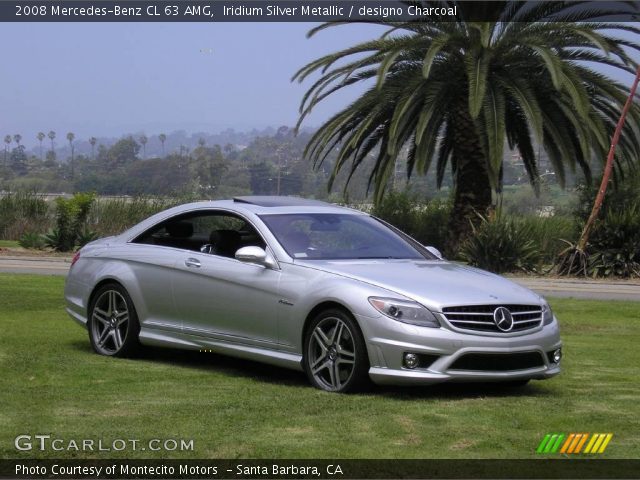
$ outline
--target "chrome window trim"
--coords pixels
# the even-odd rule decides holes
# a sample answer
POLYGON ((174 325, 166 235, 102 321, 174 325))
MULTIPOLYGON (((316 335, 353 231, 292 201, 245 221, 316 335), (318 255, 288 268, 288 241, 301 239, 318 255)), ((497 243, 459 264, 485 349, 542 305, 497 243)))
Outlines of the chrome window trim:
POLYGON ((187 215, 196 212, 215 212, 228 213, 238 217, 252 226, 256 232, 265 243, 267 253, 272 256, 276 264, 275 270, 281 270, 280 261, 268 241, 266 240, 264 235, 254 222, 241 213, 230 209, 215 207, 206 207, 202 208, 196 208, 170 216, 164 217, 146 229, 130 238, 125 243, 128 245, 139 245, 148 247, 163 248, 169 249, 181 252, 187 252, 206 255, 217 258, 230 260, 247 265, 255 265, 249 263, 243 262, 231 257, 222 256, 210 253, 197 252, 192 250, 183 249, 169 246, 135 242, 136 239, 144 235, 151 230, 155 228, 160 224, 172 218, 187 215))

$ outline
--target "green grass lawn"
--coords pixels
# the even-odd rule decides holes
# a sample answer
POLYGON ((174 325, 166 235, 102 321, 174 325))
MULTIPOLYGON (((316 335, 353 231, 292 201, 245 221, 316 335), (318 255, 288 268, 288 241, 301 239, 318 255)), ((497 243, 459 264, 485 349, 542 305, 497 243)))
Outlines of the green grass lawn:
MULTIPOLYGON (((638 458, 640 439, 640 303, 573 300, 555 300, 551 302, 561 322, 565 347, 564 373, 550 381, 534 382, 517 392, 495 387, 445 385, 426 388, 377 388, 362 395, 335 395, 310 388, 303 374, 210 354, 153 349, 137 360, 112 359, 92 354, 86 332, 69 319, 63 309, 63 278, 25 275, 0 275, 0 457, 88 457, 92 454, 57 452, 16 452, 13 439, 20 434, 50 434, 63 439, 137 439, 194 438, 194 451, 162 453, 165 458, 439 458, 529 458, 546 432, 614 432, 614 436, 604 456, 608 458, 638 458)), ((160 458, 160 454, 127 451, 122 453, 93 453, 94 457, 160 458)))

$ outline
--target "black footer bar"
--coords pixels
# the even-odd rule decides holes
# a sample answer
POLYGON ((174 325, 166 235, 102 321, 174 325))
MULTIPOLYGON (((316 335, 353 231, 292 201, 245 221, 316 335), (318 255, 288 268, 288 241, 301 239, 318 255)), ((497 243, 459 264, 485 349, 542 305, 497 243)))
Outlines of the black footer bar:
POLYGON ((590 459, 560 458, 562 459, 500 460, 341 460, 336 459, 308 460, 275 459, 271 460, 210 460, 206 459, 172 460, 125 460, 102 460, 8 459, 0 460, 0 479, 138 479, 294 479, 359 479, 363 478, 382 479, 402 478, 411 479, 460 479, 465 478, 526 479, 635 479, 640 478, 640 460, 590 459))

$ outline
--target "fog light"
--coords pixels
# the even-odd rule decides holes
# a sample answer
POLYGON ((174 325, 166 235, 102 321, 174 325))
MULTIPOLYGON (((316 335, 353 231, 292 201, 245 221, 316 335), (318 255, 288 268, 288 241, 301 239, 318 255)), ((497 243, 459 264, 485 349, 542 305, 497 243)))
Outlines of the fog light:
POLYGON ((404 356, 404 365, 406 368, 413 369, 417 367, 419 362, 418 356, 416 354, 410 353, 405 353, 404 356))
POLYGON ((556 363, 560 363, 560 362, 562 358, 562 353, 561 349, 558 349, 553 352, 553 361, 556 363))

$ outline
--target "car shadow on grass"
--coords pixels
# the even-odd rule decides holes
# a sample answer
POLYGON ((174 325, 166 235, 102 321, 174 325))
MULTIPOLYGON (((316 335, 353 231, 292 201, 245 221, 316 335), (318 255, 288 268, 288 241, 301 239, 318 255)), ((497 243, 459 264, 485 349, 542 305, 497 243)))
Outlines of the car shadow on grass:
POLYGON ((436 399, 445 400, 468 399, 489 397, 493 398, 510 397, 538 397, 542 398, 554 395, 553 391, 538 381, 533 381, 524 386, 516 387, 498 383, 445 383, 426 386, 379 386, 374 389, 379 395, 396 400, 404 400, 411 401, 421 399, 436 399))
MULTIPOLYGON (((238 377, 249 378, 262 382, 282 385, 303 387, 309 385, 304 373, 259 362, 212 353, 178 349, 153 347, 145 346, 135 358, 135 360, 157 363, 169 364, 178 367, 209 371, 213 371, 231 377, 238 377)), ((95 355, 89 343, 78 341, 72 343, 73 348, 95 355)))
MULTIPOLYGON (((231 377, 240 377, 269 384, 312 389, 304 373, 259 362, 212 353, 168 348, 144 347, 136 359, 142 361, 154 362, 173 365, 177 367, 211 371, 231 377)), ((450 400, 489 397, 547 397, 553 394, 552 390, 543 384, 547 382, 533 381, 523 387, 512 387, 497 383, 445 383, 427 386, 382 386, 372 385, 365 391, 356 395, 377 395, 396 400, 443 399, 450 400)), ((89 354, 96 355, 87 341, 74 341, 71 345, 76 349, 89 354)))

